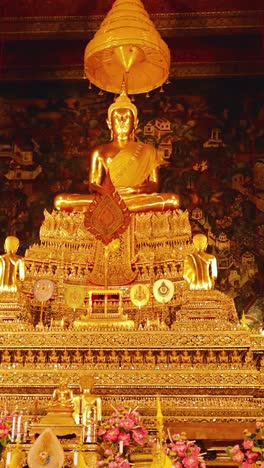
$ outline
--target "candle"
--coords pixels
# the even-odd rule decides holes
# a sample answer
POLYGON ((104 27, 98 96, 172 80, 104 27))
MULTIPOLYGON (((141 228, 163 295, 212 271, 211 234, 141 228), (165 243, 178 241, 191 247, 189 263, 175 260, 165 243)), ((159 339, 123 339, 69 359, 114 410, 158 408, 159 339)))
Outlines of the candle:
POLYGON ((76 451, 74 451, 73 462, 74 466, 77 466, 78 462, 78 452, 76 451))
POLYGON ((15 435, 16 419, 16 415, 14 415, 12 421, 11 437, 11 441, 14 442, 15 440, 15 435))
POLYGON ((20 439, 21 435, 21 426, 22 414, 20 413, 19 417, 18 415, 17 424, 17 439, 20 439))
POLYGON ((27 439, 28 423, 28 421, 25 421, 23 431, 23 443, 26 443, 27 439))
POLYGON ((6 461, 6 467, 9 467, 11 462, 11 451, 9 451, 7 452, 6 461))
POLYGON ((119 453, 122 454, 123 454, 123 442, 121 439, 119 442, 119 453))

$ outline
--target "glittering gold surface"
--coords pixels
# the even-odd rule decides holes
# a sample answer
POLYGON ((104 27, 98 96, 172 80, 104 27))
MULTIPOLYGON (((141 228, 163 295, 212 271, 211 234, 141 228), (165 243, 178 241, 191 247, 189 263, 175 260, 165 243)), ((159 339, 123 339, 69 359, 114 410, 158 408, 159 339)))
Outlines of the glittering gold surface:
POLYGON ((26 278, 18 293, 23 300, 24 320, 1 321, 0 333, 0 401, 9 408, 27 408, 35 424, 39 423, 54 390, 64 380, 76 396, 80 395, 80 377, 93 376, 95 380, 94 392, 102 398, 102 416, 109 414, 115 405, 126 403, 131 407, 138 406, 148 427, 155 429, 156 394, 160 394, 165 425, 174 427, 175 423, 217 422, 249 423, 263 417, 264 357, 264 336, 251 332, 238 322, 233 301, 222 293, 213 289, 209 291, 190 291, 183 277, 183 259, 193 250, 188 213, 177 210, 171 212, 133 214, 125 243, 121 237, 120 248, 109 256, 111 264, 118 267, 123 257, 128 258, 136 279, 131 285, 107 286, 95 285, 90 281, 99 242, 84 228, 84 213, 45 212, 45 218, 40 233, 40 244, 31 246, 25 256, 26 278), (34 282, 40 278, 47 278, 55 283, 54 297, 43 306, 43 327, 34 326, 33 318, 39 314, 40 305, 33 295, 34 282), (173 282, 175 293, 171 301, 164 305, 156 302, 153 293, 153 283, 163 276, 173 282), (150 289, 150 299, 147 305, 139 311, 130 300, 130 286, 142 283, 150 289), (65 301, 65 288, 70 285, 76 285, 84 289, 84 302, 74 310, 65 301))

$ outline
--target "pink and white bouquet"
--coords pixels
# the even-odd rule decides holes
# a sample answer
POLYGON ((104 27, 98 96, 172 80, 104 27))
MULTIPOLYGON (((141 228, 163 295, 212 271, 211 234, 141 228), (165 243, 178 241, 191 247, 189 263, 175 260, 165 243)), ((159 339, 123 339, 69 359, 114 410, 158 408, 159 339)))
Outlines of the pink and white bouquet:
POLYGON ((205 468, 206 465, 201 453, 201 448, 193 441, 188 440, 185 433, 177 434, 170 435, 170 441, 166 443, 164 447, 166 450, 167 455, 173 463, 173 468, 205 468))
POLYGON ((252 433, 247 430, 244 431, 244 439, 241 444, 237 444, 232 447, 227 447, 227 452, 233 462, 234 461, 238 465, 243 468, 251 468, 253 465, 259 468, 264 468, 264 423, 260 422, 256 422, 256 429, 254 433, 252 433))
POLYGON ((0 453, 3 451, 10 439, 10 423, 12 419, 12 416, 8 415, 8 414, 5 410, 1 412, 0 417, 0 453))
POLYGON ((97 467, 120 468, 129 468, 130 464, 127 457, 130 444, 131 445, 135 445, 144 446, 148 438, 148 432, 141 421, 140 414, 134 409, 128 409, 123 406, 118 406, 112 414, 99 428, 97 432, 98 440, 100 444, 101 460, 97 462, 97 467))

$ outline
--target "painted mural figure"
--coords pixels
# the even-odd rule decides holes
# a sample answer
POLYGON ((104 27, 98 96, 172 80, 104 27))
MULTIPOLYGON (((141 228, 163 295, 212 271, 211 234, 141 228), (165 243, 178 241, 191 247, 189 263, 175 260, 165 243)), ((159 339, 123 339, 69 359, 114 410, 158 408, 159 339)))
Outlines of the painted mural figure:
POLYGON ((25 277, 25 271, 24 262, 22 258, 16 254, 19 246, 19 238, 12 236, 8 236, 5 241, 4 248, 6 253, 0 257, 0 291, 17 292, 17 284, 18 280, 23 281, 25 277))
MULTIPOLYGON (((158 168, 163 162, 156 148, 152 145, 136 141, 134 135, 138 123, 137 108, 122 89, 121 95, 109 106, 107 124, 111 132, 111 142, 96 147, 91 156, 91 160, 89 176, 89 188, 92 193, 102 193, 102 184, 107 173, 109 173, 113 184, 131 212, 151 211, 160 211, 179 208, 179 196, 171 193, 157 193, 159 187, 158 168)), ((93 195, 69 194, 61 193, 55 199, 55 207, 60 210, 83 210, 94 200, 93 195)))
POLYGON ((193 238, 193 243, 195 248, 195 252, 187 256, 184 263, 184 273, 183 275, 189 285, 189 288, 193 290, 208 290, 213 289, 215 280, 217 277, 217 262, 215 256, 206 252, 207 244, 207 237, 203 234, 196 234, 193 238))

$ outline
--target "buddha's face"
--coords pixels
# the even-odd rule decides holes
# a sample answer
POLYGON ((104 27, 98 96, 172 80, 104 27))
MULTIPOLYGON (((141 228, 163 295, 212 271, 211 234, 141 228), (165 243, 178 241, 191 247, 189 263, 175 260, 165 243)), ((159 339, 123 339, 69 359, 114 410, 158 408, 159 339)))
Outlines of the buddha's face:
POLYGON ((135 123, 133 114, 131 110, 127 108, 122 108, 120 109, 114 109, 111 115, 111 119, 110 126, 112 130, 113 134, 118 139, 125 139, 131 134, 135 127, 135 123))

